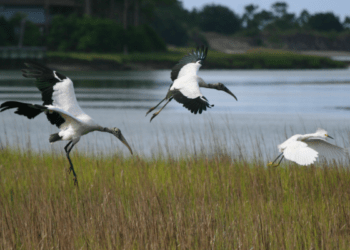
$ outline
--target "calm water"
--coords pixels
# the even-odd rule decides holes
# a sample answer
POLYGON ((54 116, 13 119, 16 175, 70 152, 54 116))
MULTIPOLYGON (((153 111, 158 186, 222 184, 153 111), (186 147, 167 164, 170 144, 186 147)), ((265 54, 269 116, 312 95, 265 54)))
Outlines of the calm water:
MULTIPOLYGON (((217 147, 223 146, 230 154, 248 156, 259 155, 271 157, 277 154, 276 146, 294 133, 312 133, 319 127, 325 128, 335 139, 334 144, 349 147, 350 115, 350 69, 339 70, 201 70, 199 75, 209 83, 222 82, 237 96, 238 102, 222 91, 202 89, 202 93, 214 107, 201 115, 194 115, 173 100, 150 124, 150 115, 144 117, 148 109, 158 103, 165 95, 170 84, 170 70, 129 72, 62 72, 71 78, 74 82, 78 101, 83 109, 103 126, 118 127, 137 154, 151 155, 161 153, 176 155, 180 153, 206 152, 215 154, 217 147)), ((0 141, 2 145, 18 145, 23 148, 32 147, 38 150, 54 150, 63 151, 64 141, 50 145, 48 141, 49 134, 59 131, 47 121, 44 114, 30 121, 22 116, 15 115, 13 111, 7 111, 0 114, 0 141)), ((0 71, 0 103, 9 100, 14 100, 41 104, 41 96, 33 81, 22 77, 20 71, 0 71)), ((126 148, 114 137, 109 134, 95 132, 83 137, 74 149, 89 153, 99 153, 122 152, 127 154, 126 148)))

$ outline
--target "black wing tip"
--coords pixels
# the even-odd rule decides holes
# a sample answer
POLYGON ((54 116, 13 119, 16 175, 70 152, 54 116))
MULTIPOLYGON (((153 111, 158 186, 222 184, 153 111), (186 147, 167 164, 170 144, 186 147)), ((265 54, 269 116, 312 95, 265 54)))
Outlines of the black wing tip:
POLYGON ((197 46, 196 53, 195 55, 197 56, 197 60, 200 60, 202 62, 206 59, 208 51, 208 47, 203 45, 199 46, 197 46))
POLYGON ((189 63, 194 63, 198 61, 201 63, 204 61, 207 56, 208 48, 203 45, 201 46, 197 46, 196 50, 193 50, 188 53, 188 54, 181 58, 179 62, 172 68, 171 76, 171 80, 174 81, 176 79, 177 79, 179 72, 183 66, 189 63))
POLYGON ((207 100, 203 95, 203 99, 200 98, 202 97, 198 97, 194 99, 192 99, 186 103, 182 104, 184 105, 182 106, 186 108, 194 114, 200 113, 198 114, 202 114, 202 112, 207 110, 207 108, 210 108, 214 106, 212 105, 210 105, 207 101, 207 100), (204 99, 206 100, 203 100, 204 99))
POLYGON ((25 103, 14 101, 9 101, 2 103, 0 106, 0 112, 2 112, 9 109, 16 108, 18 109, 13 113, 20 115, 26 116, 28 119, 32 119, 38 115, 46 109, 47 108, 40 105, 35 104, 25 103))

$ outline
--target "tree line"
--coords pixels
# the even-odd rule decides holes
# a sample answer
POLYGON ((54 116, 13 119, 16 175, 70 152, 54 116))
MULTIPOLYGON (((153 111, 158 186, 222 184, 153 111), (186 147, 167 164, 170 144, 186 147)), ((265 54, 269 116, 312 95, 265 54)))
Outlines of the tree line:
MULTIPOLYGON (((47 31, 28 21, 25 24, 25 29, 23 40, 23 46, 35 46, 46 45, 50 50, 67 51, 106 52, 129 52, 160 51, 166 49, 166 44, 181 46, 195 45, 200 43, 207 44, 202 32, 214 32, 228 35, 243 36, 257 36, 261 34, 289 32, 293 30, 321 34, 328 33, 337 34, 350 32, 350 17, 346 17, 342 22, 333 12, 311 14, 305 9, 298 15, 288 12, 288 4, 284 2, 274 2, 269 10, 260 9, 258 5, 252 4, 245 6, 244 14, 240 16, 225 6, 214 4, 209 4, 200 9, 187 10, 183 8, 182 3, 178 0, 111 0, 107 1, 87 0, 80 0, 82 8, 72 9, 66 9, 56 12, 47 31)), ((0 46, 17 45, 20 35, 19 28, 24 15, 18 14, 7 20, 0 16, 0 46)))

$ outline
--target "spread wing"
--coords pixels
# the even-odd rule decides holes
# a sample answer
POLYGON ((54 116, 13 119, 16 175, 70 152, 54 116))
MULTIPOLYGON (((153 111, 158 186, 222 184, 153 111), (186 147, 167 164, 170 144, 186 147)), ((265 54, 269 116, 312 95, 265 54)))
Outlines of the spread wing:
MULTIPOLYGON (((24 77, 36 79, 36 87, 40 90, 42 95, 43 105, 51 105, 65 111, 73 116, 77 117, 85 114, 78 104, 76 98, 74 90, 73 83, 69 78, 60 73, 50 69, 45 66, 40 64, 36 62, 24 63, 28 68, 22 70, 24 77)), ((57 113, 47 114, 47 117, 52 124, 56 119, 60 119, 57 113)))
POLYGON ((283 152, 284 157, 289 160, 293 161, 300 165, 309 165, 316 161, 317 156, 318 158, 318 153, 315 149, 308 147, 308 144, 304 142, 300 141, 292 141, 294 142, 290 142, 290 143, 283 152))
POLYGON ((327 159, 327 160, 334 159, 338 159, 345 156, 345 152, 344 148, 334 145, 322 139, 308 139, 304 141, 306 142, 308 146, 309 147, 318 152, 320 157, 323 157, 327 159))
POLYGON ((190 71, 194 71, 193 70, 197 71, 197 68, 195 67, 194 66, 197 61, 201 61, 201 63, 205 60, 208 51, 208 47, 204 48, 204 46, 201 46, 201 48, 197 47, 196 51, 193 51, 187 55, 182 58, 173 68, 171 74, 171 80, 173 81, 185 75, 190 71))
POLYGON ((173 96, 176 101, 183 104, 184 107, 191 111, 191 113, 197 114, 198 113, 200 114, 208 108, 212 108, 211 107, 209 104, 207 99, 203 96, 199 96, 192 98, 187 97, 181 92, 183 91, 178 91, 174 92, 173 96))

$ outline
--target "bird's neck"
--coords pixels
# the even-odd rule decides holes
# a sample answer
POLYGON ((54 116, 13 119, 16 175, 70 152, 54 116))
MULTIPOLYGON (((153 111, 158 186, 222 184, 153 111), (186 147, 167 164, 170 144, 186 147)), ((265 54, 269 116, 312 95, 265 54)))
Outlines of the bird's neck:
POLYGON ((106 127, 98 126, 96 129, 96 131, 105 132, 110 132, 110 129, 106 127))
POLYGON ((301 141, 303 141, 313 137, 317 137, 317 134, 316 136, 313 132, 312 134, 309 134, 301 135, 299 139, 301 141))
POLYGON ((199 87, 208 88, 210 88, 210 86, 208 86, 212 84, 207 84, 202 78, 198 77, 198 83, 199 87))

